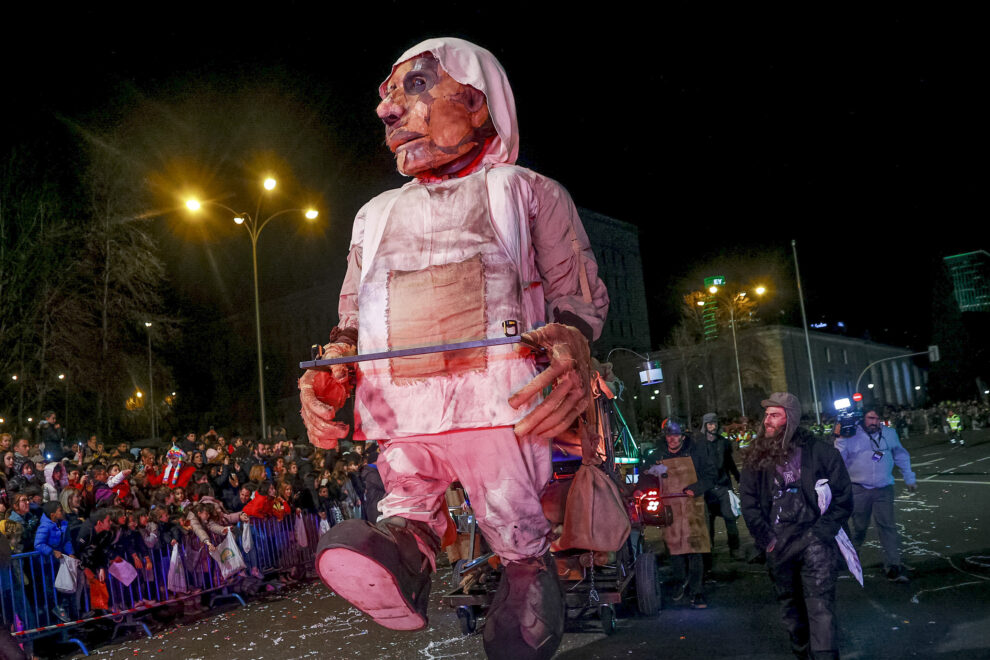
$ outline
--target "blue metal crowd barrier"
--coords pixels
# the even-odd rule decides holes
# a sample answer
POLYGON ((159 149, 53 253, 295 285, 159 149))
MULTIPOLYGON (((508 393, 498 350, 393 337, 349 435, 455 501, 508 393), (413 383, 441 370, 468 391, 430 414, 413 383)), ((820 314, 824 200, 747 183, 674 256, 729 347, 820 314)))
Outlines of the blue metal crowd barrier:
MULTIPOLYGON (((162 605, 190 598, 210 597, 210 608, 221 599, 233 599, 245 604, 239 590, 245 579, 241 574, 224 579, 218 566, 198 539, 191 532, 179 546, 186 574, 188 590, 182 593, 174 592, 167 586, 172 547, 149 548, 140 558, 151 558, 152 571, 140 570, 130 585, 125 585, 107 571, 106 584, 109 596, 110 613, 82 618, 91 608, 89 589, 85 575, 80 571, 76 593, 60 593, 53 587, 61 562, 37 551, 12 555, 10 567, 0 570, 0 612, 4 626, 16 625, 15 637, 39 637, 50 634, 61 634, 65 642, 74 643, 88 656, 88 652, 82 640, 68 636, 68 630, 85 623, 111 617, 117 624, 113 636, 123 627, 140 627, 150 637, 148 626, 133 617, 162 605), (57 617, 54 610, 61 604, 72 620, 66 623, 57 617)), ((286 571, 305 565, 312 565, 318 540, 319 518, 314 514, 302 514, 304 537, 297 539, 295 515, 282 519, 251 520, 252 551, 245 553, 241 544, 244 523, 232 528, 246 565, 246 575, 254 567, 264 574, 286 571), (297 541, 306 540, 305 546, 297 541)))

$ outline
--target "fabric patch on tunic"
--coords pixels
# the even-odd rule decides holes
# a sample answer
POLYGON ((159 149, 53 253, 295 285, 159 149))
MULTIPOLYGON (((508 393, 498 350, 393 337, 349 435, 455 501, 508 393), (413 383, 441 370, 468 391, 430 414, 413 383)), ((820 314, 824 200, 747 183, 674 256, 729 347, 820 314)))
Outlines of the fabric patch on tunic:
MULTIPOLYGON (((462 262, 431 266, 419 271, 389 271, 387 287, 388 342, 390 350, 461 342, 485 338, 486 330, 484 271, 481 256, 477 255, 462 262)), ((487 364, 487 351, 483 347, 390 359, 392 382, 397 385, 410 384, 426 378, 470 371, 484 371, 487 364)))

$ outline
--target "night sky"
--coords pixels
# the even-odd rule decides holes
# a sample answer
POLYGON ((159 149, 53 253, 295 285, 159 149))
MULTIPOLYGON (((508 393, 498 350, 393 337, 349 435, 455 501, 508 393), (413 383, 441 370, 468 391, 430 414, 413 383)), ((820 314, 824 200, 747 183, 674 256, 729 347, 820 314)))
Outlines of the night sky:
MULTIPOLYGON (((654 341, 661 342, 676 319, 676 300, 705 273, 741 281, 767 279, 774 295, 765 313, 798 320, 790 240, 797 239, 810 320, 845 320, 851 333, 915 347, 927 343, 934 268, 946 254, 987 248, 984 205, 986 133, 985 70, 975 16, 821 5, 817 10, 722 9, 698 3, 664 3, 649 9, 608 2, 595 11, 577 12, 574 4, 526 3, 379 3, 365 10, 284 2, 264 10, 232 5, 222 10, 193 5, 5 12, 5 149, 34 134, 94 136, 113 128, 127 145, 118 156, 140 165, 155 202, 146 213, 160 235, 172 282, 190 295, 214 299, 223 312, 239 311, 249 285, 250 263, 246 237, 220 217, 195 225, 182 215, 181 195, 192 192, 253 208, 255 176, 267 167, 279 170, 284 205, 316 201, 322 212, 318 229, 288 222, 262 236, 262 296, 273 296, 334 276, 331 264, 343 258, 354 212, 373 195, 400 184, 376 116, 377 88, 396 56, 424 37, 448 35, 466 38, 493 50, 506 68, 516 96, 522 146, 519 163, 563 182, 579 205, 640 226, 654 341)), ((51 168, 72 167, 53 153, 51 168)))

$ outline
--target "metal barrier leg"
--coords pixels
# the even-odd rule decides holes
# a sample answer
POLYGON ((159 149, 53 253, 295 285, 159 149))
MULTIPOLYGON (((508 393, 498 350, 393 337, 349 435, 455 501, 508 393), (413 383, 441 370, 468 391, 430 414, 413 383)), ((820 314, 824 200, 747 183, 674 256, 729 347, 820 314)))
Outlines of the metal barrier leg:
POLYGON ((90 656, 86 647, 83 642, 76 638, 68 638, 66 641, 74 643, 79 647, 84 656, 90 656))
POLYGON ((61 636, 61 642, 66 644, 73 643, 77 645, 82 653, 86 656, 90 655, 85 645, 82 641, 77 638, 73 637, 69 637, 67 632, 63 630, 61 636))

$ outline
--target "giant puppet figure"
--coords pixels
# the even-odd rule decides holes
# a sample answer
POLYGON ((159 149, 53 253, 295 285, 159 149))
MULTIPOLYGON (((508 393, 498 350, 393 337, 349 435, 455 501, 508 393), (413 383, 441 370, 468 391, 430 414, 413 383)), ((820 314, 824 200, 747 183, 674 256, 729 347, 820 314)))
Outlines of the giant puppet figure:
POLYGON ((387 492, 377 524, 349 519, 323 536, 317 555, 317 569, 325 584, 388 629, 413 630, 426 626, 428 596, 436 552, 451 534, 443 493, 455 479, 466 489, 483 534, 504 565, 504 573, 487 618, 484 641, 488 657, 545 658, 554 653, 563 630, 563 603, 548 551, 548 527, 539 498, 551 475, 549 439, 569 428, 587 405, 589 393, 589 342, 600 335, 609 299, 571 197, 558 183, 514 164, 519 149, 514 99, 502 67, 489 51, 462 40, 442 37, 425 41, 404 52, 381 87, 377 113, 385 125, 386 144, 395 153, 398 170, 414 180, 371 200, 359 212, 354 223, 346 274, 339 301, 339 321, 325 350, 330 357, 504 336, 502 321, 517 320, 529 342, 545 349, 551 363, 541 374, 530 349, 514 344, 360 363, 354 374, 337 365, 331 375, 309 371, 300 381, 302 413, 312 443, 331 448, 348 430, 332 417, 354 383, 356 439, 378 440, 382 448, 378 464, 387 492))

